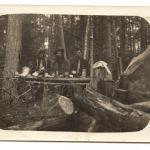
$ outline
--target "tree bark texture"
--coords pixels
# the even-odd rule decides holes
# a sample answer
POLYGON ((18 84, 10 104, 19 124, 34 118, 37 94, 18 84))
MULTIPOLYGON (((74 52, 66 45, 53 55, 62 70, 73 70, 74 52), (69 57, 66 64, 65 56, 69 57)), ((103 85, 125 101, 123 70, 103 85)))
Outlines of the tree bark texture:
MULTIPOLYGON (((3 77, 4 78, 3 85, 3 89, 8 90, 13 95, 17 94, 16 93, 15 91, 16 91, 15 85, 12 79, 13 78, 15 73, 18 69, 19 60, 19 56, 21 49, 22 30, 22 16, 20 15, 9 15, 8 18, 7 36, 6 52, 5 61, 3 77)), ((4 93, 3 97, 4 101, 6 98, 6 100, 10 98, 10 95, 4 93)))
POLYGON ((125 105, 115 100, 105 96, 91 89, 86 89, 85 92, 85 94, 81 94, 75 93, 75 98, 76 102, 80 105, 77 105, 84 111, 95 118, 99 123, 100 126, 107 127, 108 130, 106 131, 120 131, 118 132, 125 131, 138 131, 144 128, 148 123, 150 119, 150 115, 139 110, 137 110, 132 107, 128 105, 125 105))

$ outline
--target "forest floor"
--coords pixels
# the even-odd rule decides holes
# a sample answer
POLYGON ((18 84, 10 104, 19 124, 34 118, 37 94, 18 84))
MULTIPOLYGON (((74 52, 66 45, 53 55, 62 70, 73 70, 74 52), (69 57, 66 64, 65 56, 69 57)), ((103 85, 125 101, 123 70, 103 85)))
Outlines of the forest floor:
MULTIPOLYGON (((59 114, 57 115, 57 109, 60 107, 57 107, 52 115, 49 111, 53 105, 48 101, 46 100, 46 104, 43 111, 42 107, 43 101, 43 97, 40 99, 32 99, 34 98, 28 99, 15 101, 15 99, 11 104, 10 102, 0 103, 0 128, 3 129, 11 129, 24 130, 27 124, 27 129, 30 130, 30 126, 34 126, 33 122, 37 122, 42 121, 46 119, 54 118, 55 113, 59 120, 59 114), (11 128, 14 127, 16 128, 11 128)), ((49 121, 46 126, 44 124, 44 128, 34 128, 34 130, 56 131, 64 131, 85 132, 91 132, 91 128, 92 128, 92 132, 113 132, 122 131, 122 127, 120 124, 118 126, 116 121, 115 126, 111 126, 110 122, 109 122, 112 118, 111 119, 111 114, 107 115, 108 113, 104 111, 105 109, 105 105, 109 112, 114 112, 112 108, 117 108, 118 105, 112 105, 115 103, 111 103, 111 100, 107 100, 101 101, 100 105, 99 105, 101 109, 99 114, 97 114, 99 118, 103 117, 107 119, 106 120, 96 121, 96 123, 93 123, 95 119, 93 115, 91 116, 85 112, 83 110, 77 103, 75 99, 71 98, 70 99, 74 105, 74 112, 70 115, 67 116, 66 119, 61 122, 58 121, 57 128, 52 128, 55 124, 51 126, 51 128, 47 127, 49 126, 47 125, 52 123, 49 121), (113 107, 108 107, 111 106, 113 107)), ((128 110, 124 104, 120 103, 120 108, 124 107, 122 111, 120 111, 119 106, 115 113, 117 110, 121 113, 125 112, 124 113, 128 114, 128 110)), ((50 99, 57 100, 55 97, 57 98, 56 94, 49 93, 46 97, 46 99, 50 100, 50 99)), ((124 127, 124 131, 125 131, 129 128, 124 127)), ((95 107, 93 107, 89 109, 94 109, 95 112, 95 107)), ((129 115, 132 108, 130 108, 129 115)), ((81 106, 85 107, 85 104, 81 106)), ((92 106, 90 102, 90 107, 92 106)), ((96 101, 97 100, 93 101, 95 103, 96 101)), ((126 120, 129 117, 127 116, 126 120)), ((85 97, 88 98, 90 97, 85 97)), ((145 111, 145 106, 144 109, 145 111)), ((31 130, 33 129, 32 127, 31 130)))
MULTIPOLYGON (((43 114, 41 112, 41 101, 33 101, 28 104, 25 102, 18 102, 10 104, 0 104, 0 128, 3 129, 7 129, 12 126, 29 123, 29 122, 38 121, 44 118, 43 114)), ((93 118, 84 112, 83 112, 77 108, 77 110, 70 116, 68 118, 65 123, 64 127, 59 129, 58 127, 57 130, 64 131, 71 131, 82 132, 86 132, 88 129, 93 118)), ((50 129, 44 129, 47 130, 52 130, 50 129)))

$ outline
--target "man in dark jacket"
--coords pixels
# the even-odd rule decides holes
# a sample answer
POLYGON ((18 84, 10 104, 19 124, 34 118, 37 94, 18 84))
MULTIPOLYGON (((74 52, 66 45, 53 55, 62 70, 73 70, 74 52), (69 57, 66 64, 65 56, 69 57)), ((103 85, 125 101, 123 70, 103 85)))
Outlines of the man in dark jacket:
POLYGON ((44 49, 42 50, 40 50, 37 56, 36 60, 34 60, 33 66, 32 71, 33 69, 33 74, 31 74, 35 76, 42 75, 50 73, 50 61, 48 59, 48 55, 46 54, 46 50, 44 49))
POLYGON ((69 62, 66 61, 64 57, 64 49, 57 49, 55 52, 55 59, 53 64, 52 62, 52 74, 56 74, 54 75, 59 76, 69 75, 69 62))
POLYGON ((79 77, 83 75, 83 69, 86 73, 86 76, 90 75, 89 74, 89 65, 87 60, 83 59, 81 50, 79 49, 77 49, 76 54, 71 66, 71 73, 75 76, 79 77))

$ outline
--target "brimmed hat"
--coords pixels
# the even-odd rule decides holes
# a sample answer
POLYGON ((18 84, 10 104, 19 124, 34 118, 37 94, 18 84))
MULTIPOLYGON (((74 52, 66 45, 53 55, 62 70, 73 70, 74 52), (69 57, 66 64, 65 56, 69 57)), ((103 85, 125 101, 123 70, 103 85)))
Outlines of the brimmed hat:
POLYGON ((58 49, 56 49, 54 53, 56 56, 57 52, 61 52, 64 53, 64 49, 62 48, 58 49))

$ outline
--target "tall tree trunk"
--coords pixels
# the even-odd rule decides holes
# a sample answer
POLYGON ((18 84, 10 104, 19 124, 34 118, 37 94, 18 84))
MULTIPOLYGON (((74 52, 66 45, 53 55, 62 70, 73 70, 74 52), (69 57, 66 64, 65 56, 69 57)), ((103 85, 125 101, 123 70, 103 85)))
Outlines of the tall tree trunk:
POLYGON ((114 48, 114 51, 115 57, 118 57, 118 53, 117 40, 116 26, 116 20, 113 16, 112 21, 112 36, 114 48))
MULTIPOLYGON (((86 20, 86 16, 82 15, 80 16, 80 25, 79 25, 79 30, 78 31, 79 36, 81 37, 81 41, 79 41, 81 43, 81 48, 82 48, 82 50, 84 50, 85 27, 86 28, 86 21, 88 21, 86 20)), ((83 51, 82 52, 83 52, 83 51)))
POLYGON ((84 49, 83 58, 87 60, 88 58, 88 48, 89 50, 88 46, 89 38, 88 40, 89 36, 90 22, 90 16, 88 16, 87 21, 85 34, 84 43, 84 49))
MULTIPOLYGON (((15 95, 16 89, 13 87, 14 85, 12 78, 14 77, 14 73, 17 71, 18 67, 19 59, 19 55, 21 48, 22 29, 22 16, 20 15, 9 15, 8 18, 7 36, 6 52, 5 61, 3 77, 4 77, 3 85, 3 89, 10 89, 9 92, 13 95, 15 95)), ((8 100, 10 97, 10 95, 6 94, 3 95, 3 100, 8 100)))
POLYGON ((116 25, 116 21, 114 17, 112 19, 112 36, 114 48, 114 56, 115 54, 114 59, 115 57, 114 70, 113 68, 114 72, 114 78, 115 80, 119 78, 119 77, 122 72, 122 62, 120 57, 119 56, 118 51, 117 40, 116 25))
POLYGON ((141 51, 144 51, 146 49, 147 45, 147 25, 144 19, 141 19, 141 51))
MULTIPOLYGON (((93 57, 93 50, 94 52, 93 45, 93 19, 91 15, 90 20, 90 27, 91 25, 90 30, 90 75, 91 79, 94 80, 93 77, 93 66, 94 62, 93 57)), ((91 81, 91 82, 92 83, 94 81, 91 81)))
POLYGON ((121 17, 121 26, 120 41, 120 55, 122 60, 123 70, 127 67, 126 66, 125 53, 126 53, 128 48, 127 47, 126 31, 127 26, 126 23, 126 19, 125 21, 126 18, 125 17, 121 17))
POLYGON ((112 67, 111 60, 110 60, 112 56, 112 49, 111 34, 111 21, 109 17, 106 17, 104 20, 104 38, 103 36, 104 40, 104 55, 106 62, 107 62, 110 69, 111 71, 112 69, 112 67))
POLYGON ((131 27, 132 25, 132 42, 133 52, 136 56, 137 53, 135 45, 135 36, 134 32, 135 34, 134 27, 135 24, 133 20, 131 27))
POLYGON ((76 38, 75 37, 76 35, 75 28, 76 30, 75 25, 75 16, 70 16, 70 34, 71 32, 69 39, 70 39, 69 42, 70 40, 69 44, 70 42, 69 52, 70 56, 69 54, 69 58, 71 58, 71 54, 73 54, 73 52, 76 42, 76 38))
POLYGON ((57 18, 58 16, 58 34, 59 32, 58 37, 58 48, 63 48, 64 50, 64 57, 67 62, 68 60, 66 50, 65 41, 64 37, 63 24, 63 20, 62 15, 58 15, 57 18))
POLYGON ((55 34, 55 19, 54 15, 51 15, 50 20, 49 28, 50 27, 48 38, 49 38, 49 42, 48 53, 51 60, 53 60, 54 56, 54 52, 55 48, 54 46, 55 34))
POLYGON ((125 37, 126 33, 126 29, 125 18, 123 17, 121 17, 121 29, 120 42, 120 47, 121 53, 123 56, 123 51, 125 51, 126 46, 125 48, 126 39, 126 35, 125 37))

